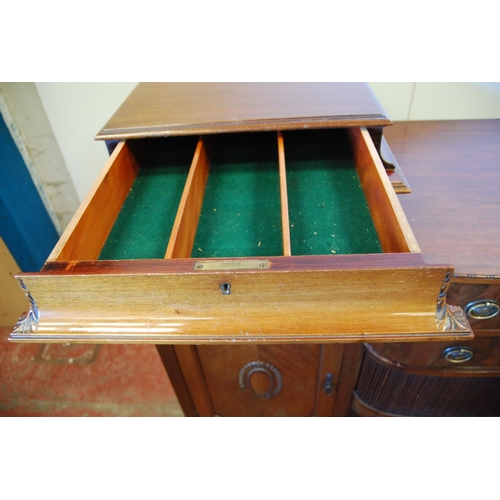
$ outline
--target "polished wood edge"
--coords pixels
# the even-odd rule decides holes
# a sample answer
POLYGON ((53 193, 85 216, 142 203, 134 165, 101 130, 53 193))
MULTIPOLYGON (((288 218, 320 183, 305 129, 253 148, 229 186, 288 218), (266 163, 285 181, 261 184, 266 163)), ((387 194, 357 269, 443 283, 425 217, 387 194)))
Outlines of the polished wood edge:
POLYGON ((156 345, 159 354, 175 392, 179 403, 186 417, 196 417, 198 414, 190 394, 188 386, 184 377, 178 360, 176 355, 174 346, 164 345, 156 345))
POLYGON ((287 182, 285 152, 284 141, 282 132, 278 131, 277 137, 278 141, 278 152, 279 168, 280 188, 281 210, 282 231, 283 247, 283 252, 284 256, 291 256, 291 248, 290 229, 289 214, 288 201, 287 182))
POLYGON ((391 369, 394 369, 404 373, 423 376, 448 377, 483 377, 486 375, 493 377, 500 377, 500 367, 497 368, 493 367, 485 368, 474 366, 469 367, 462 365, 459 367, 441 368, 423 367, 419 367, 404 365, 399 361, 387 358, 378 353, 374 347, 369 344, 365 344, 366 352, 379 363, 391 369))
POLYGON ((175 219, 165 255, 165 259, 176 258, 187 258, 191 255, 204 196, 206 185, 208 178, 210 166, 205 139, 200 137, 196 148, 175 219))
POLYGON ((381 114, 370 114, 368 115, 348 115, 290 118, 225 122, 219 122, 199 124, 177 125, 165 125, 141 127, 133 127, 117 129, 103 129, 95 136, 95 140, 124 139, 149 138, 203 134, 214 134, 238 132, 248 132, 293 130, 323 128, 341 128, 367 126, 389 126, 393 122, 381 114))
POLYGON ((351 411, 355 413, 358 417, 403 417, 406 415, 395 414, 382 411, 375 408, 369 405, 362 400, 356 392, 353 392, 352 396, 351 411))
MULTIPOLYGON (((262 257, 257 260, 269 260, 269 269, 243 270, 234 269, 231 273, 247 273, 327 271, 334 270, 422 268, 436 269, 445 267, 449 269, 449 265, 426 264, 419 253, 383 253, 382 254, 348 255, 292 256, 270 257, 262 257)), ((243 258, 241 259, 172 259, 97 261, 47 262, 40 272, 34 273, 19 273, 17 277, 30 276, 43 276, 67 274, 122 274, 126 275, 141 274, 189 273, 200 274, 193 269, 196 262, 230 261, 234 260, 243 261, 252 261, 256 258, 243 258)), ((224 274, 228 271, 204 271, 203 273, 224 274)))
POLYGON ((483 338, 487 337, 491 338, 500 337, 500 331, 499 329, 495 330, 491 329, 484 329, 478 328, 478 322, 476 322, 475 321, 473 330, 475 339, 476 338, 483 338))
POLYGON ((465 332, 458 335, 451 335, 445 332, 406 333, 366 333, 318 334, 298 335, 294 334, 266 335, 266 337, 249 335, 244 337, 237 337, 230 335, 220 335, 214 336, 180 334, 176 336, 172 334, 113 334, 105 333, 83 334, 61 334, 53 335, 32 333, 28 334, 22 334, 12 333, 8 340, 14 342, 47 343, 67 343, 65 342, 88 344, 130 344, 181 345, 188 344, 192 345, 237 344, 246 345, 250 343, 266 345, 288 343, 311 343, 315 344, 338 343, 363 343, 367 341, 374 342, 403 342, 454 341, 472 339, 473 335, 469 332, 465 332))
POLYGON ((466 274, 460 274, 454 273, 452 281, 454 283, 458 283, 476 285, 482 284, 491 285, 500 285, 500 275, 488 275, 466 274))

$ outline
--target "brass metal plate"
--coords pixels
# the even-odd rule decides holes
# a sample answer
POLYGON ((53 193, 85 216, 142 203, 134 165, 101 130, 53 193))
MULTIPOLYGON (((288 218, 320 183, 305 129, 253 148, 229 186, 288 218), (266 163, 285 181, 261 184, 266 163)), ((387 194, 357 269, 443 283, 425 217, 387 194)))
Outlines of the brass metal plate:
POLYGON ((248 260, 225 260, 203 261, 197 261, 194 265, 194 270, 200 271, 229 270, 234 270, 269 269, 271 263, 267 260, 248 260))

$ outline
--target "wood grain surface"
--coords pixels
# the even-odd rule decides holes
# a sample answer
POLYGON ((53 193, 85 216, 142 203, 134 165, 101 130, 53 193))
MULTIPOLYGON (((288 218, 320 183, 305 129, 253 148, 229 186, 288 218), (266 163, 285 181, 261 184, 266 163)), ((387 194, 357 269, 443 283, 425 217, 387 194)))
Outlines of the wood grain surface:
POLYGON ((126 261, 121 262, 122 273, 79 273, 77 263, 69 263, 62 273, 51 271, 21 275, 37 304, 41 319, 35 331, 29 333, 13 332, 11 340, 114 343, 140 342, 145 343, 197 344, 237 342, 308 342, 389 341, 455 339, 468 338, 472 335, 466 324, 457 330, 443 329, 436 322, 437 298, 449 267, 425 266, 420 268, 396 267, 390 254, 371 255, 371 265, 348 269, 332 257, 329 270, 318 271, 289 268, 283 271, 274 268, 273 262, 300 262, 300 257, 282 257, 269 260, 269 268, 262 270, 198 271, 192 267, 189 272, 182 272, 182 262, 172 259, 159 261, 173 271, 178 262, 180 267, 174 272, 152 272, 154 265, 146 271, 135 274, 126 261), (231 283, 231 295, 221 294, 220 286, 223 282, 231 283), (378 265, 388 260, 392 265, 385 269, 378 265))
MULTIPOLYGON (((277 346, 259 345, 245 346, 238 345, 234 346, 200 346, 196 348, 216 415, 224 416, 311 416, 315 415, 316 390, 318 383, 318 367, 320 360, 321 349, 319 345, 283 345, 277 346), (269 363, 281 376, 282 386, 277 394, 268 398, 260 396, 250 387, 240 388, 239 383, 239 372, 249 363, 256 362, 269 363)), ((279 382, 275 378, 275 386, 279 382)))
POLYGON ((385 136, 405 175, 412 188, 411 194, 400 195, 400 201, 422 251, 424 259, 428 263, 449 262, 455 266, 455 277, 481 277, 500 278, 500 120, 469 120, 457 121, 402 122, 386 128, 385 136))
POLYGON ((410 252, 419 253, 420 249, 403 210, 390 182, 367 129, 363 128, 353 128, 349 130, 357 170, 378 235, 384 252, 410 252))
POLYGON ((478 337, 466 342, 462 342, 408 343, 365 344, 373 357, 377 358, 379 362, 409 373, 433 376, 500 376, 500 334, 496 336, 488 337, 478 337), (473 354, 470 360, 459 363, 449 362, 442 353, 449 347, 463 347, 472 350, 473 354))
POLYGON ((140 83, 95 138, 101 139, 133 138, 218 133, 259 130, 283 130, 320 127, 383 126, 391 124, 368 85, 361 83, 140 83))
POLYGON ((117 146, 88 194, 80 206, 50 255, 47 261, 62 260, 66 261, 77 260, 92 260, 97 259, 102 249, 139 170, 138 165, 124 140, 117 146))
POLYGON ((500 416, 500 376, 489 376, 477 377, 466 374, 459 376, 427 376, 405 372, 397 367, 383 362, 369 351, 366 350, 355 394, 353 408, 357 414, 370 416, 375 415, 385 416, 389 414, 413 416, 500 416), (359 406, 365 406, 364 410, 359 406))
POLYGON ((210 166, 205 141, 201 137, 198 142, 197 146, 182 196, 166 251, 165 258, 188 258, 191 254, 203 200, 204 193, 209 173, 210 166))

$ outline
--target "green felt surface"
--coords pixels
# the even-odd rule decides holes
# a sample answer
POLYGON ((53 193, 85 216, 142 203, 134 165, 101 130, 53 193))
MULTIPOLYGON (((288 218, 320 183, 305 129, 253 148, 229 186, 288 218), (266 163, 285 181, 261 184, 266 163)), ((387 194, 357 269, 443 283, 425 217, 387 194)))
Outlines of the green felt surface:
MULTIPOLYGON (((193 258, 268 256, 283 256, 277 141, 276 133, 250 133, 246 134, 223 134, 210 137, 212 154, 210 171, 192 253, 193 258)), ((294 131, 284 133, 292 255, 305 255, 379 253, 381 248, 357 174, 345 130, 294 131)), ((100 260, 163 258, 196 145, 197 137, 177 137, 172 138, 130 141, 129 145, 141 168, 100 255, 100 260)))
POLYGON ((287 181, 292 255, 356 254, 378 253, 382 251, 356 170, 345 129, 297 131, 284 133, 284 138, 287 172, 287 181))
POLYGON ((136 259, 150 259, 163 258, 164 256, 197 141, 196 137, 173 138, 137 141, 129 146, 141 167, 137 177, 124 203, 99 257, 100 260, 136 259))
POLYGON ((194 258, 219 257, 274 256, 283 255, 277 141, 276 133, 253 133, 249 134, 226 134, 212 137, 212 155, 210 172, 192 253, 194 258))

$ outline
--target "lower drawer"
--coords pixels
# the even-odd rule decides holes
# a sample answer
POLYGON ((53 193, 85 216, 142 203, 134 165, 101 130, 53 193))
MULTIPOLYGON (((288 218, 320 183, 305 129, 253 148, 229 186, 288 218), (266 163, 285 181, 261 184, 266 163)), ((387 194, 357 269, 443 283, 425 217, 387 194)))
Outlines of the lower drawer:
POLYGON ((351 414, 359 416, 500 416, 500 376, 472 376, 466 373, 453 376, 431 376, 407 372, 398 367, 387 364, 368 350, 365 354, 359 376, 356 390, 351 401, 351 414))
POLYGON ((385 364, 409 373, 433 375, 460 374, 500 374, 500 335, 490 337, 477 337, 471 341, 463 342, 402 343, 374 344, 367 344, 366 347, 373 357, 385 364))
POLYGON ((467 315, 468 319, 473 331, 496 330, 500 330, 500 284, 498 279, 476 283, 477 280, 471 279, 470 281, 458 282, 452 281, 448 290, 447 299, 453 304, 462 307, 467 315))

